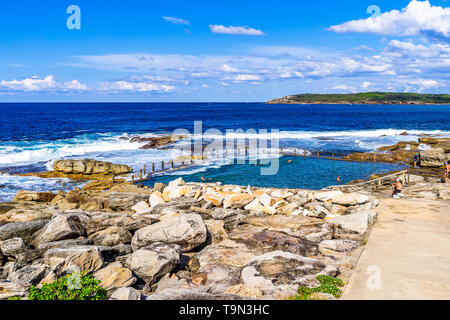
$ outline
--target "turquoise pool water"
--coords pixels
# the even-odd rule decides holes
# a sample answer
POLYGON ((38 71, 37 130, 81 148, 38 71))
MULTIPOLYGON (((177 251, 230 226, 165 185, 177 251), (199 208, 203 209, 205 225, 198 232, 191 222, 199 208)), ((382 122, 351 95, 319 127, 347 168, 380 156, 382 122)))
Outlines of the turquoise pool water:
POLYGON ((379 173, 402 169, 405 166, 397 164, 352 162, 322 159, 285 156, 279 159, 279 169, 277 175, 261 175, 260 171, 262 167, 269 167, 269 165, 264 165, 256 166, 247 162, 244 164, 232 164, 223 166, 219 168, 210 168, 200 172, 196 172, 196 168, 192 167, 192 175, 185 171, 183 172, 187 174, 181 174, 173 173, 169 175, 156 176, 143 184, 151 186, 156 182, 161 182, 166 184, 170 181, 175 179, 181 177, 188 182, 202 182, 201 177, 205 178, 204 182, 215 182, 220 181, 224 184, 248 185, 260 187, 319 189, 336 184, 336 177, 339 175, 343 184, 355 179, 363 179, 367 178, 374 173, 379 173))

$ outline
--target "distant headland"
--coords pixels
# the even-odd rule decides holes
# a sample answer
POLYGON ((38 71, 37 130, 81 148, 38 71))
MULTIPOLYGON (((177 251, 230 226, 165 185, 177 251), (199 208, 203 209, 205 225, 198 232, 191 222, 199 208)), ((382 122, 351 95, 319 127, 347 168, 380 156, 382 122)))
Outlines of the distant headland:
POLYGON ((450 94, 430 94, 408 93, 382 92, 367 92, 365 93, 343 94, 303 94, 291 95, 280 98, 273 99, 267 102, 269 104, 393 104, 391 105, 400 104, 429 105, 450 104, 450 94))

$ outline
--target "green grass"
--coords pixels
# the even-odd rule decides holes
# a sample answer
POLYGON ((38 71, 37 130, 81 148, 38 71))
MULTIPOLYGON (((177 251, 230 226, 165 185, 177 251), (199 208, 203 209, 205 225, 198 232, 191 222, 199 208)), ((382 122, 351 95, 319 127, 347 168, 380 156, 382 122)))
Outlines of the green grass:
POLYGON ((295 296, 286 298, 289 300, 318 300, 320 299, 313 296, 316 293, 323 293, 330 294, 338 298, 343 294, 340 288, 338 288, 344 286, 344 282, 338 278, 331 277, 322 275, 316 277, 320 284, 317 288, 310 288, 302 286, 298 289, 298 293, 295 296))
POLYGON ((366 93, 344 94, 299 94, 290 96, 290 100, 295 102, 312 103, 337 103, 341 102, 354 103, 378 103, 382 104, 399 103, 421 103, 444 104, 450 104, 450 94, 429 94, 407 93, 381 92, 368 92, 366 93))

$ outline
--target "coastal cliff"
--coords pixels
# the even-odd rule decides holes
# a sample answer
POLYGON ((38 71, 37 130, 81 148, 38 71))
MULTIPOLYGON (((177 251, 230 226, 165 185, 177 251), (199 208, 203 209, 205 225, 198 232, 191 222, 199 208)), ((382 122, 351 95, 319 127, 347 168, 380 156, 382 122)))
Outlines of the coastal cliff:
POLYGON ((280 98, 273 99, 267 102, 269 104, 389 104, 393 105, 404 104, 419 105, 446 104, 450 104, 450 95, 446 94, 428 94, 406 93, 382 92, 368 92, 366 93, 344 94, 303 94, 291 95, 280 98))

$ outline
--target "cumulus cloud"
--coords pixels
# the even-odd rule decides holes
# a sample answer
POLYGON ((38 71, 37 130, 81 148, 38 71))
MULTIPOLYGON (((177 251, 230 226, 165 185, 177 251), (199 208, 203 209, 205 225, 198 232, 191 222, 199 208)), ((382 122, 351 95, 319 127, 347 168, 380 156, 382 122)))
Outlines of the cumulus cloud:
POLYGON ((366 19, 362 19, 349 21, 342 24, 331 26, 329 30, 340 33, 356 32, 359 33, 372 33, 384 35, 399 36, 407 36, 426 35, 437 36, 445 38, 450 38, 450 7, 445 8, 438 6, 433 6, 427 1, 422 1, 412 0, 407 6, 401 10, 393 10, 374 17, 370 17, 366 19))
POLYGON ((337 85, 331 88, 334 90, 347 91, 354 92, 357 90, 353 87, 345 85, 337 85))
POLYGON ((244 26, 234 27, 236 26, 229 26, 227 27, 223 25, 209 25, 210 29, 213 33, 222 34, 242 35, 261 36, 265 35, 265 33, 260 30, 244 26))
POLYGON ((103 91, 114 92, 128 91, 133 92, 148 92, 161 93, 170 92, 174 90, 176 86, 158 84, 147 82, 139 82, 119 81, 114 82, 104 83, 100 84, 99 90, 103 91))
POLYGON ((190 22, 187 20, 182 19, 173 17, 166 16, 162 16, 163 19, 168 22, 178 25, 190 25, 190 22))
POLYGON ((9 80, 4 80, 0 81, 0 90, 5 91, 24 91, 28 92, 39 91, 67 91, 71 90, 76 91, 82 91, 89 90, 88 87, 77 80, 73 80, 68 82, 60 82, 56 81, 53 75, 49 75, 44 78, 42 78, 35 76, 19 80, 16 79, 8 81, 9 80))

